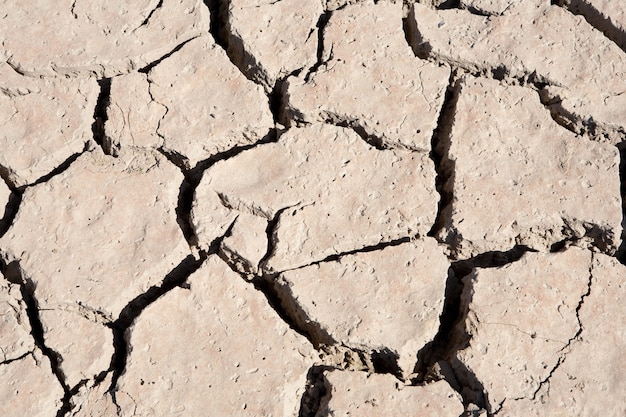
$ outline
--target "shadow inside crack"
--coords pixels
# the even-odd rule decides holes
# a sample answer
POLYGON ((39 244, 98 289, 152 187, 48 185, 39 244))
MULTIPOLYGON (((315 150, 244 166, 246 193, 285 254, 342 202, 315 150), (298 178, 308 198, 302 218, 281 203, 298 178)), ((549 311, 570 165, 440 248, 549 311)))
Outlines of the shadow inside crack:
POLYGON ((16 216, 20 206, 22 199, 22 193, 18 191, 12 191, 10 195, 6 206, 5 207, 3 216, 0 219, 0 237, 4 236, 11 226, 16 216))
POLYGON ((626 194, 626 142, 623 142, 617 145, 620 156, 619 172, 620 178, 620 193, 622 205, 622 228, 621 243, 617 251, 615 256, 622 264, 626 265, 626 194))
POLYGON ((323 404, 322 403, 324 399, 330 395, 330 388, 328 382, 324 376, 324 372, 328 370, 334 370, 333 367, 321 365, 317 365, 311 367, 307 373, 307 379, 304 393, 301 399, 298 417, 315 417, 318 413, 323 404))

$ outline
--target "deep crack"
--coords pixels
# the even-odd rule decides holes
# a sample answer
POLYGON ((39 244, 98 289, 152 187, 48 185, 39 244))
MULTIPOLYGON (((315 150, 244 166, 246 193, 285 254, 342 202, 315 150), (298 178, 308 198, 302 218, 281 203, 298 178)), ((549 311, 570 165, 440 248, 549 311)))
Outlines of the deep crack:
POLYGON ((35 294, 35 285, 24 272, 17 261, 13 261, 7 264, 4 260, 0 260, 0 270, 7 280, 12 283, 19 285, 23 301, 26 307, 26 311, 35 345, 50 362, 51 371, 63 389, 64 395, 61 401, 61 407, 57 413, 57 417, 61 417, 71 410, 71 406, 70 399, 72 395, 71 389, 68 385, 64 374, 61 368, 62 359, 61 355, 46 345, 44 328, 39 313, 39 304, 35 294))
POLYGON ((298 417, 316 417, 321 405, 322 399, 329 394, 328 383, 323 375, 325 371, 335 369, 332 367, 321 365, 317 365, 312 367, 311 367, 307 373, 307 379, 304 393, 301 399, 298 417))
POLYGON ((110 144, 107 144, 105 132, 105 124, 108 119, 107 108, 110 102, 111 86, 111 78, 104 78, 97 81, 100 89, 93 115, 94 121, 92 124, 93 139, 103 150, 105 154, 110 155, 111 153, 110 144))
POLYGON ((435 221, 427 236, 437 236, 438 232, 443 228, 447 221, 444 211, 451 204, 453 199, 453 195, 449 188, 454 180, 454 162, 450 161, 448 157, 450 146, 450 134, 456 111, 456 106, 458 98, 458 86, 456 86, 456 71, 451 71, 448 85, 438 119, 436 127, 433 132, 431 143, 431 150, 429 155, 434 164, 436 174, 435 183, 435 187, 440 196, 435 221))

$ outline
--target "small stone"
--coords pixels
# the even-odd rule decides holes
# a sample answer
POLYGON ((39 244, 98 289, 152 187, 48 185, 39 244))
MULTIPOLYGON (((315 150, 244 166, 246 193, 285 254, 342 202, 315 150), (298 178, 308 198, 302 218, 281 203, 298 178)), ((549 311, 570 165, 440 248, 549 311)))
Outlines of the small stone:
POLYGON ((193 168, 198 162, 237 146, 250 145, 264 138, 274 126, 273 117, 270 111, 267 97, 261 87, 246 79, 242 73, 232 64, 222 48, 216 44, 211 36, 208 34, 191 41, 151 70, 148 76, 150 96, 168 110, 158 126, 157 134, 163 138, 163 150, 181 159, 186 168, 193 168))
POLYGON ((594 246, 611 255, 619 245, 622 217, 619 176, 619 150, 612 145, 584 140, 555 123, 532 90, 514 86, 504 86, 493 80, 463 78, 457 89, 458 98, 450 132, 448 158, 444 163, 454 173, 444 188, 452 194, 452 202, 446 210, 447 222, 440 237, 453 245, 453 251, 458 257, 467 258, 483 252, 509 249, 516 245, 525 245, 537 250, 549 251, 553 244, 570 239, 582 246, 594 246))
POLYGON ((418 53, 461 67, 473 73, 485 73, 497 77, 518 79, 546 85, 542 92, 544 102, 574 130, 588 133, 597 139, 615 144, 621 142, 626 131, 626 93, 626 55, 618 46, 592 27, 581 16, 575 16, 561 7, 545 3, 542 7, 517 7, 515 13, 489 17, 474 15, 462 10, 434 10, 415 2, 408 18, 409 36, 411 43, 418 53))
POLYGON ((32 76, 63 76, 104 78, 130 72, 157 60, 185 42, 209 31, 210 19, 209 10, 201 0, 180 0, 176 1, 138 0, 131 2, 118 1, 68 0, 52 2, 38 0, 17 3, 5 8, 2 18, 0 36, 3 40, 0 55, 6 55, 11 63, 20 73, 32 76))
POLYGON ((0 310, 3 314, 0 314, 0 369, 3 362, 15 360, 31 352, 35 349, 34 340, 30 333, 31 330, 25 304, 22 300, 19 285, 8 283, 0 273, 0 310))
POLYGON ((216 256, 211 256, 188 280, 191 289, 175 288, 146 308, 133 324, 127 335, 130 351, 126 369, 118 382, 117 392, 126 396, 117 403, 124 409, 135 410, 135 415, 149 415, 153 413, 164 415, 206 416, 207 410, 218 410, 226 415, 239 415, 245 409, 245 415, 272 416, 297 415, 313 350, 308 341, 290 329, 269 306, 265 297, 250 284, 244 281, 216 256), (194 343, 181 343, 182 339, 194 343))
POLYGON ((6 364, 0 364, 0 405, 0 415, 7 417, 51 417, 60 407, 64 392, 59 382, 51 371, 51 366, 48 358, 37 352, 6 364))
POLYGON ((364 142, 360 137, 350 130, 327 125, 314 124, 303 128, 292 128, 282 135, 277 143, 263 144, 227 160, 218 162, 205 172, 195 194, 192 219, 201 247, 206 248, 217 238, 223 235, 239 213, 247 213, 278 221, 273 233, 274 249, 265 266, 268 270, 282 271, 322 260, 328 256, 415 235, 425 235, 431 228, 436 215, 438 196, 435 190, 435 174, 432 161, 425 154, 400 150, 378 150, 364 142))
POLYGON ((626 272, 626 268, 615 259, 601 254, 593 254, 589 295, 583 297, 580 307, 579 316, 582 332, 564 352, 564 358, 538 392, 534 399, 526 398, 516 401, 506 401, 502 411, 503 415, 545 416, 551 415, 620 417, 626 415, 626 399, 623 394, 626 390, 626 363, 623 359, 623 348, 626 344, 626 333, 620 323, 626 315, 626 286, 623 279, 626 272))
POLYGON ((384 374, 373 374, 369 375, 363 372, 338 371, 325 372, 328 393, 322 399, 322 403, 316 417, 335 416, 350 416, 354 415, 387 417, 417 415, 421 417, 457 417, 464 413, 462 398, 444 381, 433 382, 422 386, 401 386, 393 376, 384 374))
POLYGON ((65 377, 65 381, 70 388, 74 387, 82 381, 92 379, 101 372, 109 368, 114 351, 112 330, 106 327, 104 323, 94 321, 75 312, 47 308, 41 310, 39 314, 43 326, 46 345, 62 358, 58 366, 65 377))
POLYGON ((68 169, 46 182, 26 189, 22 197, 19 211, 11 227, 0 240, 3 256, 8 262, 17 261, 25 276, 32 281, 40 308, 56 308, 59 304, 95 311, 110 321, 115 319, 126 304, 152 286, 160 283, 170 270, 191 253, 176 220, 176 209, 180 184, 184 180, 180 171, 159 154, 134 152, 115 158, 104 155, 97 149, 80 155, 68 169))
POLYGON ((310 67, 316 62, 318 37, 316 25, 323 12, 321 0, 285 0, 271 2, 267 0, 228 0, 227 22, 229 39, 228 44, 229 55, 233 57, 235 62, 242 70, 264 86, 267 91, 271 92, 277 80, 282 78, 297 70, 310 67))
POLYGON ((449 67, 441 67, 415 57, 407 43, 402 28, 402 4, 385 2, 377 3, 366 2, 346 7, 333 13, 324 32, 324 64, 310 75, 310 80, 305 74, 287 79, 286 110, 290 117, 297 121, 312 122, 326 122, 358 128, 383 146, 406 148, 428 152, 431 140, 443 102, 450 73, 449 67))
MULTIPOLYGON (((0 168, 6 172, 5 179, 14 187, 22 187, 32 183, 51 172, 62 164, 69 158, 84 151, 92 136, 93 113, 98 97, 98 84, 92 80, 71 80, 57 79, 34 82, 23 77, 18 77, 9 94, 0 94, 0 168)), ((0 86, 7 85, 0 80, 0 86)))
POLYGON ((105 123, 105 147, 109 153, 116 155, 121 147, 135 147, 156 149, 163 144, 163 140, 157 133, 159 123, 168 110, 165 106, 153 100, 150 94, 150 85, 146 75, 141 73, 133 73, 116 77, 111 80, 109 103, 107 107, 107 119, 105 123))
POLYGON ((295 317, 300 327, 308 329, 317 344, 337 343, 369 352, 391 350, 398 358, 398 364, 404 375, 412 373, 417 361, 417 352, 433 339, 438 330, 442 311, 449 264, 442 250, 433 239, 428 238, 375 251, 344 256, 335 262, 326 262, 282 273, 275 282, 276 287, 284 307, 288 310, 291 317, 295 317))
POLYGON ((577 309, 578 303, 587 291, 591 261, 591 252, 573 247, 564 252, 551 254, 527 253, 518 261, 500 268, 486 269, 479 268, 463 279, 464 287, 460 306, 465 317, 455 332, 469 335, 469 342, 456 354, 463 366, 456 371, 461 380, 465 377, 463 368, 471 370, 487 394, 491 412, 496 412, 503 401, 507 404, 516 399, 531 399, 554 369, 565 356, 564 351, 578 332, 577 309))

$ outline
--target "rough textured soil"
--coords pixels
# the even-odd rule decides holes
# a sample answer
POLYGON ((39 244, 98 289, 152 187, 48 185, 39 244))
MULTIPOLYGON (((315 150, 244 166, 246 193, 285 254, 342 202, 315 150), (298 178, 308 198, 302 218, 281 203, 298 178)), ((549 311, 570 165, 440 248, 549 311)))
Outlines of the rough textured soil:
POLYGON ((135 1, 39 0, 1 3, 0 28, 0 417, 272 416, 277 417, 376 416, 469 417, 516 416, 621 417, 626 416, 626 247, 623 230, 626 183, 626 2, 613 0, 139 0, 135 1))

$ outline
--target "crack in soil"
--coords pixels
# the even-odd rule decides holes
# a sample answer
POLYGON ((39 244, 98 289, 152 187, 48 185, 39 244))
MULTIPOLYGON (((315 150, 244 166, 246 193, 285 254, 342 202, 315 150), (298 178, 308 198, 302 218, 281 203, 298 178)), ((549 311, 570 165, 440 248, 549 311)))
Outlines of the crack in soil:
POLYGON ((107 326, 112 329, 114 350, 110 368, 113 372, 111 383, 109 390, 113 398, 113 402, 117 405, 116 398, 117 384, 120 376, 124 374, 128 358, 130 339, 132 336, 130 329, 135 321, 146 308, 173 289, 177 287, 184 287, 186 281, 190 275, 197 271, 209 254, 201 252, 199 258, 197 259, 190 255, 185 258, 173 269, 167 274, 159 286, 153 286, 145 292, 137 296, 126 305, 122 310, 117 320, 107 326))
POLYGON ((43 325, 39 315, 39 304, 35 294, 35 285, 25 274, 21 268, 18 261, 13 261, 7 264, 0 258, 0 270, 9 282, 19 285, 23 301, 24 301, 33 339, 36 347, 40 350, 42 354, 48 358, 51 367, 51 371, 63 389, 64 395, 61 401, 61 407, 57 413, 57 417, 63 417, 71 408, 70 399, 72 395, 72 391, 77 389, 82 384, 82 380, 76 387, 72 388, 68 386, 65 376, 61 368, 62 356, 46 345, 43 325))
POLYGON ((445 208, 451 204, 453 199, 453 193, 448 189, 446 189, 446 184, 452 184, 454 180, 454 162, 449 160, 450 138, 450 134, 456 111, 456 106, 458 98, 458 89, 456 85, 457 76, 455 71, 451 71, 450 77, 438 119, 431 140, 431 149, 429 156, 434 164, 436 174, 435 183, 435 187, 440 196, 437 212, 434 223, 431 229, 426 235, 434 237, 441 231, 448 220, 445 216, 445 208))
POLYGON ((462 295, 466 290, 462 279, 472 272, 473 268, 498 268, 518 261, 527 252, 533 251, 527 247, 517 245, 507 251, 495 251, 483 253, 468 259, 452 262, 447 278, 443 311, 440 317, 440 326, 435 338, 418 352, 418 358, 413 373, 412 384, 420 384, 432 379, 434 375, 440 374, 462 397, 466 409, 471 403, 490 412, 489 408, 488 395, 483 385, 472 371, 456 358, 456 352, 466 347, 470 336, 460 333, 460 327, 465 320, 468 312, 462 309, 462 295), (434 369, 441 366, 445 369, 438 372, 434 369))
POLYGON ((108 119, 107 108, 110 102, 111 86, 111 78, 104 78, 97 81, 100 89, 93 115, 94 121, 92 125, 93 139, 103 150, 106 155, 111 155, 111 150, 109 145, 106 140, 105 133, 105 124, 108 119))
POLYGON ((324 43, 324 33, 330 19, 333 13, 332 11, 326 11, 321 14, 316 24, 318 41, 317 50, 317 58, 316 62, 312 67, 308 69, 304 79, 305 82, 309 82, 312 75, 317 72, 320 67, 325 64, 333 58, 332 45, 327 58, 324 59, 325 44, 324 43))
POLYGON ((147 74, 155 67, 165 60, 169 58, 182 49, 185 45, 201 36, 202 35, 198 35, 190 38, 181 43, 176 46, 170 51, 162 56, 151 62, 146 65, 142 68, 136 72, 147 74))

